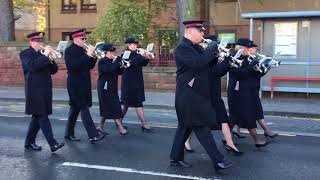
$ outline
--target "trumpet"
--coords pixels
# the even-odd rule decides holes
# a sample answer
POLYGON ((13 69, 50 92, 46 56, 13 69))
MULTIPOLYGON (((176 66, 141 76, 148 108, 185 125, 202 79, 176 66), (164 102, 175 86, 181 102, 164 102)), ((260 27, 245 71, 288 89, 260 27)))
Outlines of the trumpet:
MULTIPOLYGON (((53 61, 58 58, 61 58, 62 56, 60 52, 58 51, 52 50, 52 52, 51 50, 47 56, 51 61, 53 61)), ((40 51, 41 54, 45 55, 45 49, 50 46, 42 47, 44 46, 40 46, 41 50, 40 51)))
POLYGON ((88 44, 84 43, 84 49, 88 51, 89 48, 94 48, 95 50, 94 52, 94 56, 100 59, 100 58, 104 58, 105 56, 105 52, 102 50, 95 47, 90 44, 88 44))

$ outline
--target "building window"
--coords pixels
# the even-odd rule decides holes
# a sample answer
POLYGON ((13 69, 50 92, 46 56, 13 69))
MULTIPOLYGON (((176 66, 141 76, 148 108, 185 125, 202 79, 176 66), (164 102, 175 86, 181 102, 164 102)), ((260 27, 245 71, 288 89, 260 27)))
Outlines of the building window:
POLYGON ((295 58, 297 55, 297 41, 298 27, 298 23, 296 22, 284 22, 282 23, 278 23, 274 24, 274 38, 275 36, 274 43, 274 54, 277 54, 279 51, 281 54, 281 56, 286 56, 290 58, 295 58))
POLYGON ((68 40, 70 40, 70 36, 68 35, 72 32, 62 32, 62 40, 70 41, 68 40))
POLYGON ((81 0, 81 11, 87 12, 85 11, 92 12, 96 12, 97 9, 96 4, 96 0, 81 0))
POLYGON ((237 2, 239 0, 215 0, 216 3, 220 3, 231 2, 237 2))
POLYGON ((62 0, 62 12, 76 12, 77 6, 76 0, 62 0))
POLYGON ((221 32, 219 33, 218 34, 218 39, 220 42, 223 38, 228 39, 228 43, 234 44, 236 40, 236 34, 233 32, 221 32))

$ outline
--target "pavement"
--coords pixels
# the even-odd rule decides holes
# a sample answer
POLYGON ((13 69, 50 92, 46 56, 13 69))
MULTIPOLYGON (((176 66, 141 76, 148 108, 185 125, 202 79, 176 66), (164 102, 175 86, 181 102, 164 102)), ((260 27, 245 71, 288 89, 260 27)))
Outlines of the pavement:
MULTIPOLYGON (((289 98, 276 97, 275 99, 270 99, 269 97, 265 97, 261 99, 265 115, 280 116, 294 117, 309 118, 320 118, 320 99, 293 98, 295 97, 289 98)), ((147 89, 145 94, 146 100, 144 103, 145 108, 174 110, 174 106, 175 92, 163 92, 147 91, 147 89)), ((0 100, 14 100, 21 101, 25 99, 23 87, 10 87, 0 86, 0 100)), ((67 103, 69 98, 68 95, 67 90, 62 88, 57 89, 53 89, 53 102, 60 103, 67 103)), ((92 94, 93 100, 93 104, 98 105, 98 100, 97 91, 93 89, 92 94)), ((227 97, 223 97, 223 99, 227 108, 227 97)))
MULTIPOLYGON (((226 170, 214 173, 212 164, 208 156, 197 140, 193 140, 193 147, 197 153, 185 154, 185 160, 193 165, 191 168, 177 168, 169 166, 169 155, 175 130, 171 128, 155 128, 155 133, 143 133, 139 125, 127 124, 130 132, 127 136, 119 135, 113 124, 107 125, 107 130, 110 134, 103 140, 95 144, 90 144, 82 123, 77 123, 77 136, 82 140, 78 142, 66 142, 66 146, 52 155, 42 133, 38 134, 37 143, 44 148, 41 152, 23 151, 24 137, 30 119, 25 117, 0 117, 0 180, 86 180, 90 179, 101 180, 177 180, 181 179, 208 180, 258 180, 282 179, 299 180, 315 180, 320 178, 319 163, 319 137, 291 136, 280 135, 270 143, 267 147, 258 149, 254 147, 251 138, 239 139, 235 138, 241 150, 245 152, 243 156, 233 156, 225 151, 221 142, 221 133, 217 131, 213 132, 219 151, 227 158, 233 162, 233 166, 226 170)), ((58 121, 52 120, 54 135, 61 142, 64 133, 65 121, 58 121)))

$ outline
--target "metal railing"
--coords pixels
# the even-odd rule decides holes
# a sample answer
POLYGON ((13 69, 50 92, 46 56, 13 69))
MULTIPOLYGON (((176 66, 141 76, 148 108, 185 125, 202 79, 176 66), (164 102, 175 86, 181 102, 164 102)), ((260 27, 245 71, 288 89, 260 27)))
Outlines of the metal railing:
POLYGON ((151 62, 150 65, 150 66, 161 67, 174 67, 176 66, 173 53, 173 49, 168 47, 160 47, 159 49, 159 53, 156 57, 156 59, 151 62))

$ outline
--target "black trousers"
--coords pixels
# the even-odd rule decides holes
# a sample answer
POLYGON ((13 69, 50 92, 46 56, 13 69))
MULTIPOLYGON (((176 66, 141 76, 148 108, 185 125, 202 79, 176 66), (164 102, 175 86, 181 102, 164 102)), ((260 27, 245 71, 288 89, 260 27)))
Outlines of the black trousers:
POLYGON ((223 160, 224 156, 218 151, 216 144, 213 137, 211 133, 211 129, 207 127, 201 126, 193 127, 189 128, 183 127, 185 126, 180 123, 178 123, 178 128, 177 128, 170 156, 171 159, 177 161, 183 161, 184 159, 184 152, 185 142, 193 130, 195 134, 201 145, 203 146, 213 163, 214 164, 215 164, 223 160))
POLYGON ((50 147, 54 146, 57 142, 54 138, 53 135, 51 124, 48 118, 48 115, 32 115, 30 124, 29 125, 29 126, 26 137, 25 142, 26 145, 35 143, 35 139, 40 128, 41 129, 50 147))
POLYGON ((81 118, 85 128, 90 139, 91 138, 99 136, 91 116, 89 109, 89 107, 82 108, 78 107, 75 107, 71 106, 69 111, 69 115, 66 128, 65 131, 65 136, 75 136, 75 127, 78 116, 81 111, 81 118))

